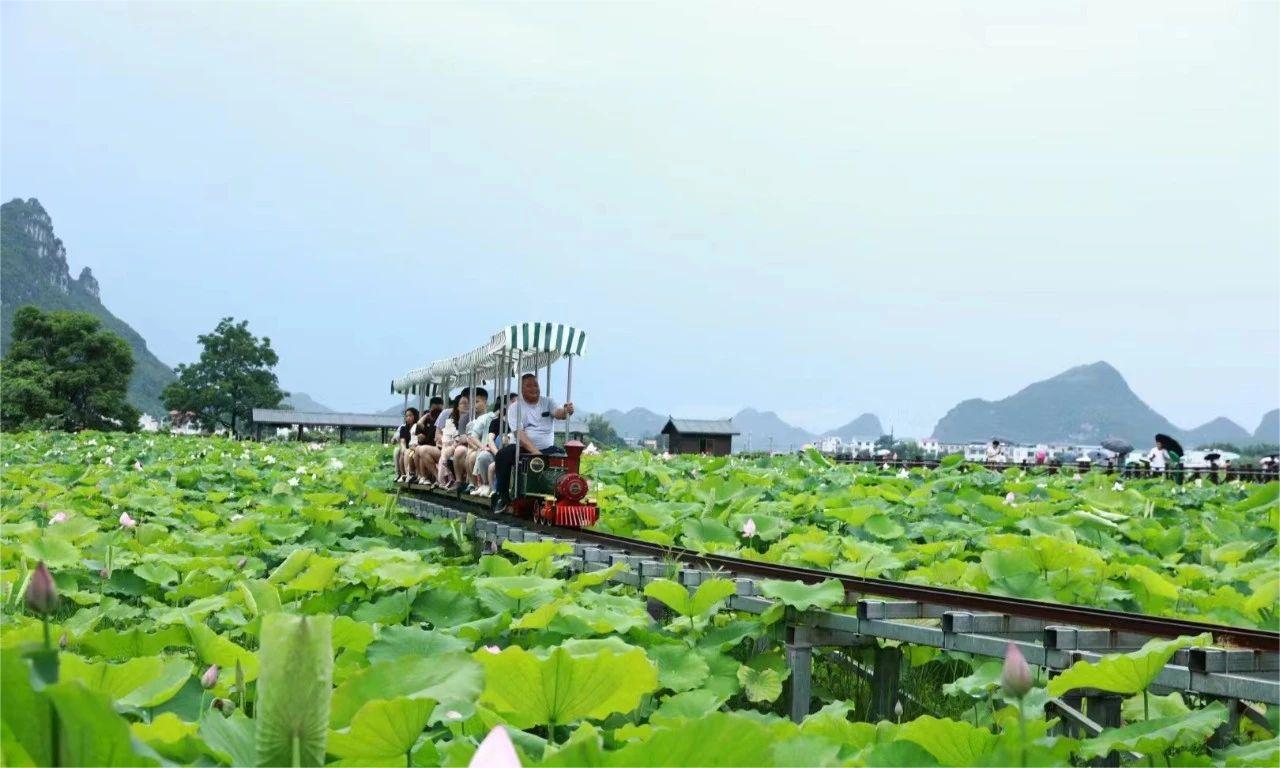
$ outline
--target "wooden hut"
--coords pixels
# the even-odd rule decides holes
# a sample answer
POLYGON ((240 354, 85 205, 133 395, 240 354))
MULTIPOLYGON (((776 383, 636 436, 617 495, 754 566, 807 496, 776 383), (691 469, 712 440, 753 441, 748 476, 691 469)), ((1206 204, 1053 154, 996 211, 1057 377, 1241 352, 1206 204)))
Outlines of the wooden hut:
POLYGON ((721 456, 729 455, 732 451, 732 436, 739 434, 733 427, 731 419, 708 420, 700 419, 678 419, 670 416, 661 432, 666 438, 667 450, 674 454, 688 453, 721 456))

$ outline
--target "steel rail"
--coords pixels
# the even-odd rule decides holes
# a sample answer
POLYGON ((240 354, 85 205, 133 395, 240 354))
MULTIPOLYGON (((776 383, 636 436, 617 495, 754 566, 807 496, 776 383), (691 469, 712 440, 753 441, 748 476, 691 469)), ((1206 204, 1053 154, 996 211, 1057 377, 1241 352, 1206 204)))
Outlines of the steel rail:
POLYGON ((682 547, 663 545, 588 529, 532 524, 526 519, 490 513, 484 501, 436 491, 424 486, 411 486, 410 492, 461 509, 484 519, 539 532, 550 532, 584 543, 594 543, 634 553, 707 566, 707 570, 722 570, 743 575, 813 583, 834 579, 841 583, 847 595, 873 595, 953 608, 995 613, 1065 624, 1166 638, 1209 633, 1215 644, 1280 654, 1280 633, 1262 629, 1241 627, 1029 599, 1012 597, 874 578, 852 576, 829 571, 704 553, 682 547))

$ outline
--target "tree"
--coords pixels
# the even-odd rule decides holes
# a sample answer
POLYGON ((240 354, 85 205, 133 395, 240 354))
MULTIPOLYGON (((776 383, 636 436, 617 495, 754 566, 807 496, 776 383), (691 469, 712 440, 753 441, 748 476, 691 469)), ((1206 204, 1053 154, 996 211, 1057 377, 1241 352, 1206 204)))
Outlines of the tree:
POLYGON ((162 400, 166 408, 182 412, 193 411, 204 429, 227 427, 233 434, 250 421, 253 408, 275 408, 287 394, 279 388, 277 378, 272 369, 279 361, 266 336, 259 339, 247 329, 248 321, 235 322, 234 318, 222 318, 212 333, 197 336, 202 349, 199 361, 190 365, 182 364, 175 369, 178 379, 163 390, 162 400))
POLYGON ((102 328, 99 319, 90 314, 65 311, 44 312, 33 306, 23 306, 15 312, 10 349, 3 362, 3 373, 0 377, 0 427, 7 431, 41 428, 49 428, 73 431, 88 429, 135 431, 138 427, 139 411, 126 401, 126 391, 134 366, 131 350, 121 337, 102 328))
POLYGON ((601 415, 591 415, 587 421, 587 430, 593 443, 602 448, 627 448, 626 442, 616 431, 610 422, 601 415))

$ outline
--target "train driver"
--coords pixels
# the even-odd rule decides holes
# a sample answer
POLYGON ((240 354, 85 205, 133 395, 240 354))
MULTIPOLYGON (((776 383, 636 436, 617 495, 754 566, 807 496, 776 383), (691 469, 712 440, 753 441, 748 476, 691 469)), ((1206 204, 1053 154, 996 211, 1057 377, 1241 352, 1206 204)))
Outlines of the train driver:
MULTIPOLYGON (((534 373, 524 373, 520 381, 520 400, 509 405, 507 413, 508 421, 515 430, 521 453, 530 455, 563 453, 563 449, 555 445, 553 428, 555 419, 568 419, 574 412, 573 403, 569 402, 558 408, 550 398, 541 396, 538 378, 534 373)), ((502 509, 510 503, 510 481, 515 458, 516 444, 502 446, 495 457, 497 493, 494 497, 496 509, 502 509)))

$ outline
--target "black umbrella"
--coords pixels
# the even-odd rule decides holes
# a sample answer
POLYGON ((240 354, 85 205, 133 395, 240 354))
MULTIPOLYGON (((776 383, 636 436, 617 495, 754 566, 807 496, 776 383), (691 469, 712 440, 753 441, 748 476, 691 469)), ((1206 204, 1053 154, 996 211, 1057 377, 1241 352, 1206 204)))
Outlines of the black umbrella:
POLYGON ((1155 435, 1155 442, 1161 445, 1167 450, 1172 451, 1180 456, 1184 455, 1185 451, 1179 442, 1173 438, 1163 433, 1159 433, 1155 435))
POLYGON ((1204 457, 1204 459, 1210 462, 1215 462, 1221 458, 1221 454, 1217 452, 1207 453, 1204 457))
POLYGON ((1125 455, 1133 451, 1133 447, 1131 443, 1119 438, 1109 438, 1102 441, 1101 445, 1106 449, 1120 455, 1125 455))

